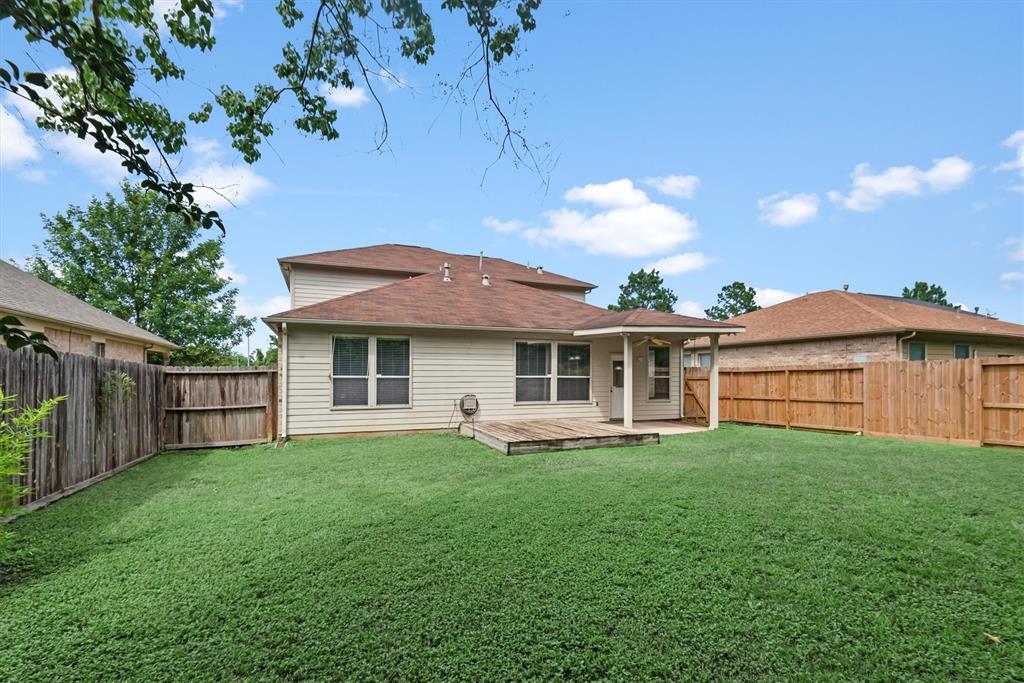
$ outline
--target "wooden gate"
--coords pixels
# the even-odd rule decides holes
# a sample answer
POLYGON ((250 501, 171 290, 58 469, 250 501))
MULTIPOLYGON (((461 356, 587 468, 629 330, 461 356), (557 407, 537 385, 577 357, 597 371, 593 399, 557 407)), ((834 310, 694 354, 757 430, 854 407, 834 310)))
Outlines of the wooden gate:
POLYGON ((688 367, 683 369, 683 392, 684 400, 683 415, 685 419, 694 419, 704 421, 708 419, 708 406, 710 395, 709 377, 710 369, 701 367, 688 367))
POLYGON ((165 448, 170 449, 234 446, 273 441, 276 435, 277 409, 277 370, 272 368, 220 367, 167 367, 164 376, 164 422, 163 429, 165 448))

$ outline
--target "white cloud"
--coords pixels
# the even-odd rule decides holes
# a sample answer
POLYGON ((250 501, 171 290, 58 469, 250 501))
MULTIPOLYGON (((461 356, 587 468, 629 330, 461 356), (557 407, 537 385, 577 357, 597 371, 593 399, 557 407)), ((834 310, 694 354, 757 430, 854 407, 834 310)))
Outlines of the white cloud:
POLYGON ((780 289, 755 287, 755 302, 762 307, 767 307, 793 299, 802 295, 795 293, 780 289))
POLYGON ((1024 281, 1024 272, 1016 271, 1012 271, 1008 272, 1005 272, 1000 275, 1000 282, 1005 289, 1012 289, 1016 283, 1024 281))
POLYGON ((235 264, 225 257, 217 273, 219 277, 230 280, 233 284, 237 285, 246 283, 248 279, 246 275, 238 270, 235 264))
POLYGON ((208 138, 198 137, 189 140, 188 148, 198 159, 203 160, 213 159, 219 156, 221 152, 221 145, 217 140, 208 138))
POLYGON ((704 310, 700 304, 694 301, 686 300, 688 301, 677 302, 673 311, 679 314, 693 317, 704 318, 706 317, 704 310))
POLYGON ((0 106, 0 167, 9 168, 38 159, 38 153, 35 140, 28 134, 21 121, 17 118, 4 107, 0 106))
POLYGON ((526 229, 523 233, 527 238, 542 244, 568 244, 580 247, 590 254, 603 254, 627 257, 642 257, 671 251, 683 243, 693 240, 697 237, 696 221, 668 206, 655 203, 648 203, 640 206, 612 209, 608 211, 589 214, 566 208, 544 213, 548 223, 547 227, 526 229))
POLYGON ((178 175, 183 179, 196 185, 194 195, 197 202, 208 209, 221 210, 232 205, 237 206, 248 202, 258 195, 271 189, 272 185, 268 179, 259 175, 246 165, 227 165, 214 161, 193 168, 178 175))
POLYGON ((525 228, 527 224, 523 221, 514 219, 505 221, 499 219, 495 217, 485 217, 482 222, 483 225, 490 228, 496 232, 503 233, 510 233, 517 232, 525 228))
MULTIPOLYGON (((1016 151, 1016 157, 1014 160, 1002 163, 997 166, 995 170, 998 172, 1015 170, 1019 172, 1019 177, 1024 178, 1024 129, 1015 132, 1002 142, 1002 145, 1016 151)), ((1024 184, 1010 186, 1009 190, 1017 192, 1024 192, 1024 184)))
POLYGON ((290 297, 286 295, 273 296, 261 301, 255 301, 244 295, 239 295, 236 300, 236 309, 239 314, 248 317, 255 317, 260 318, 289 310, 291 307, 290 297))
POLYGON ((645 192, 635 187, 632 181, 625 178, 601 184, 588 184, 584 186, 571 188, 564 194, 564 199, 571 202, 589 203, 604 208, 615 208, 638 207, 647 205, 651 202, 645 192))
POLYGON ((546 246, 572 246, 580 248, 589 254, 603 254, 624 257, 645 257, 670 252, 697 237, 697 223, 694 219, 670 206, 653 201, 629 179, 620 179, 608 183, 590 184, 571 188, 563 195, 567 201, 591 204, 596 208, 584 209, 565 207, 545 212, 542 221, 533 224, 517 220, 500 220, 492 217, 484 218, 483 224, 500 232, 517 232, 529 241, 546 246))
POLYGON ((644 178, 642 182, 654 188, 659 192, 665 195, 680 198, 692 198, 699 183, 699 177, 694 175, 667 175, 669 176, 652 177, 644 178))
POLYGON ((1008 255, 1011 260, 1018 261, 1024 261, 1024 239, 1017 237, 1010 237, 1005 241, 1006 246, 1011 248, 1008 255))
POLYGON ((975 168, 972 163, 958 157, 948 157, 935 160, 931 168, 923 170, 913 166, 891 167, 877 174, 872 174, 868 163, 858 164, 851 175, 853 183, 848 196, 836 191, 831 191, 827 194, 832 201, 848 209, 863 212, 876 210, 882 206, 885 197, 892 195, 920 196, 923 192, 944 193, 959 188, 969 180, 975 168))
POLYGON ((653 269, 664 275, 676 275, 705 269, 712 260, 700 252, 686 252, 663 258, 648 265, 645 270, 653 269))
POLYGON ((338 107, 345 108, 357 108, 366 104, 369 100, 365 89, 359 86, 355 86, 351 89, 343 87, 333 88, 325 84, 321 85, 321 93, 329 102, 338 107))
POLYGON ((43 146, 75 165, 80 167, 96 180, 105 186, 114 186, 128 173, 121 164, 122 158, 114 153, 102 153, 95 148, 90 138, 82 139, 74 136, 56 132, 49 132, 43 136, 42 141, 43 146))
POLYGON ((758 207, 761 211, 760 216, 761 221, 784 227, 790 227, 802 224, 812 220, 817 216, 820 200, 816 194, 799 194, 790 196, 788 192, 783 191, 758 200, 758 207))

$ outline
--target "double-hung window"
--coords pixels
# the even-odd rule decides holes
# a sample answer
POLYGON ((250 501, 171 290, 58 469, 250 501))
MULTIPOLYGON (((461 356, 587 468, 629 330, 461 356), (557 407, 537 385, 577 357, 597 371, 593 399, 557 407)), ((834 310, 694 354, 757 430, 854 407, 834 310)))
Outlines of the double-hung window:
POLYGON ((332 362, 332 404, 337 407, 407 406, 411 404, 410 395, 411 364, 410 339, 368 336, 337 336, 333 339, 332 362))
POLYGON ((550 343, 544 342, 516 342, 516 379, 515 398, 516 402, 538 402, 551 401, 551 372, 550 343))
POLYGON ((590 401, 590 376, 591 372, 590 353, 590 346, 586 344, 558 344, 557 383, 557 401, 590 401))
POLYGON ((332 389, 334 406, 369 406, 369 337, 358 337, 340 336, 333 339, 332 389))
POLYGON ((399 339, 389 338, 376 338, 376 405, 409 405, 410 359, 410 343, 408 338, 399 339))
POLYGON ((648 350, 648 400, 666 400, 670 398, 671 371, 670 366, 671 349, 667 346, 650 346, 648 350))

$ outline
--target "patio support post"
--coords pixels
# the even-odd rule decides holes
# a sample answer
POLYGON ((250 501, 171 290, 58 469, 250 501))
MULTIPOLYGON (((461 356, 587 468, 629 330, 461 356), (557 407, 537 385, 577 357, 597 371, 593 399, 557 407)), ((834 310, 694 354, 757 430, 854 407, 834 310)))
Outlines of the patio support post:
POLYGON ((623 333, 623 426, 628 429, 632 429, 633 425, 633 362, 632 347, 629 333, 623 333))
POLYGON ((710 338, 711 361, 709 379, 709 403, 708 407, 709 429, 713 430, 718 428, 719 422, 719 335, 713 333, 710 338))

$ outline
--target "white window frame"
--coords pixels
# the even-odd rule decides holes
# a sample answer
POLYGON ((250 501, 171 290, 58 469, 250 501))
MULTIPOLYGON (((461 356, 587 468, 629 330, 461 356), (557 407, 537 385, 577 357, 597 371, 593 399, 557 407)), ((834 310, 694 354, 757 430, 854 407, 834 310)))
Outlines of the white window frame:
MULTIPOLYGON (((329 379, 330 385, 330 411, 409 409, 413 407, 413 351, 414 343, 412 337, 405 335, 346 334, 332 334, 329 350, 330 366, 329 379), (408 340, 409 347, 408 404, 377 404, 377 380, 380 376, 377 372, 377 338, 386 339, 397 339, 408 340), (367 339, 367 375, 333 375, 334 340, 338 338, 367 339), (363 405, 334 405, 334 379, 346 379, 367 379, 367 403, 363 405)), ((402 377, 389 375, 382 377, 398 379, 402 377)))
POLYGON ((967 346, 967 354, 966 359, 972 358, 973 350, 970 343, 964 342, 953 342, 953 358, 957 360, 956 351, 957 346, 967 346))
POLYGON ((374 335, 372 338, 373 351, 374 391, 373 395, 375 407, 382 408, 400 408, 411 407, 412 403, 412 338, 407 336, 395 335, 374 335), (377 372, 376 361, 377 341, 382 339, 385 340, 403 340, 408 342, 409 365, 409 374, 404 376, 394 375, 383 375, 377 372), (384 404, 376 405, 377 387, 378 380, 383 379, 404 379, 408 381, 408 401, 404 404, 384 404))
POLYGON ((553 372, 554 378, 552 388, 552 402, 563 404, 583 404, 592 403, 593 399, 593 351, 591 343, 587 342, 567 342, 555 342, 555 352, 552 359, 554 365, 553 372), (588 347, 588 373, 585 377, 588 381, 588 395, 586 399, 558 400, 557 395, 558 379, 583 379, 585 376, 565 375, 558 374, 558 348, 562 346, 583 346, 588 347))
POLYGON ((648 345, 647 348, 647 401, 656 403, 671 402, 672 398, 672 384, 671 380, 672 360, 672 346, 662 346, 648 345), (657 367, 653 362, 653 355, 652 351, 656 349, 667 349, 669 354, 668 364, 665 367, 667 374, 657 375, 657 367), (651 395, 655 390, 656 384, 655 379, 667 379, 669 386, 668 396, 664 398, 656 398, 651 395))
POLYGON ((515 339, 513 343, 513 401, 515 405, 528 405, 547 404, 552 402, 556 388, 553 384, 552 379, 557 370, 554 366, 558 360, 552 357, 552 342, 544 340, 524 339, 515 339), (521 343, 539 345, 546 345, 548 349, 548 373, 544 375, 519 375, 517 366, 518 362, 518 345, 521 343), (543 378, 548 379, 550 399, 535 401, 522 401, 518 399, 517 390, 518 379, 540 379, 543 378))

